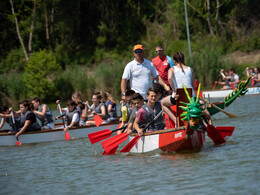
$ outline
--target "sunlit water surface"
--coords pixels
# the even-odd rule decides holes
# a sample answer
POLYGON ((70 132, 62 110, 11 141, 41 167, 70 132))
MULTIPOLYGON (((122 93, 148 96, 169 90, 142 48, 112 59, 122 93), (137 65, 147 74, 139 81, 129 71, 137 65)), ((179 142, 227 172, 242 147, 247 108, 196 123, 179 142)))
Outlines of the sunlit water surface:
MULTIPOLYGON (((260 96, 246 96, 236 100, 226 111, 236 114, 238 118, 230 119, 224 114, 220 113, 213 117, 215 126, 236 126, 233 136, 226 145, 214 148, 212 140, 207 139, 206 144, 200 152, 196 153, 166 154, 158 152, 134 155, 117 153, 116 155, 109 156, 95 155, 88 139, 83 139, 33 144, 24 144, 20 146, 16 146, 0 147, 0 194, 259 194, 260 176, 259 168, 260 162, 260 111, 259 107, 260 103, 260 96)), ((100 154, 102 151, 100 144, 96 144, 100 154)))

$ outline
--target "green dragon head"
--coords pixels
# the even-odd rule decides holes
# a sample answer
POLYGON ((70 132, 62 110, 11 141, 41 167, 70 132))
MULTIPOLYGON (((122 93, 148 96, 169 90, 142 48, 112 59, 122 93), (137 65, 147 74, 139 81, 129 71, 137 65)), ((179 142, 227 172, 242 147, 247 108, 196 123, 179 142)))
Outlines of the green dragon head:
POLYGON ((201 105, 198 100, 199 100, 200 88, 201 84, 199 84, 198 91, 197 90, 197 95, 196 99, 193 97, 191 98, 185 86, 183 84, 183 86, 185 93, 186 94, 189 101, 189 103, 181 102, 182 104, 186 106, 187 107, 181 106, 180 106, 184 111, 180 116, 182 117, 182 121, 186 120, 189 121, 189 124, 191 128, 195 130, 196 129, 199 127, 199 122, 203 114, 202 110, 201 105))

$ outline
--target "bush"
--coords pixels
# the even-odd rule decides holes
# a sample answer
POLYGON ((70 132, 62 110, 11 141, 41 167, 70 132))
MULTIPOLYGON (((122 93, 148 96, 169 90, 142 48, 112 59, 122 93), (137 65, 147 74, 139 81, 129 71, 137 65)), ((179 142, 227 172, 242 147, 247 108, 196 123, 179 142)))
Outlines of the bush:
POLYGON ((3 72, 8 72, 12 70, 19 71, 23 70, 24 62, 23 64, 24 54, 22 50, 23 49, 14 49, 9 52, 7 57, 5 58, 7 59, 2 59, 0 63, 0 70, 3 72))
POLYGON ((22 74, 13 73, 11 74, 5 75, 1 75, 0 80, 0 103, 10 106, 18 106, 18 102, 20 102, 26 99, 27 97, 27 89, 23 80, 23 78, 22 74))
POLYGON ((42 100, 49 99, 53 99, 50 97, 54 96, 57 96, 58 92, 57 91, 57 87, 55 83, 56 80, 61 69, 60 65, 56 63, 56 59, 52 54, 45 51, 46 50, 41 50, 41 51, 33 53, 33 54, 30 58, 25 67, 24 80, 26 85, 28 89, 28 95, 31 96, 39 96, 42 100))

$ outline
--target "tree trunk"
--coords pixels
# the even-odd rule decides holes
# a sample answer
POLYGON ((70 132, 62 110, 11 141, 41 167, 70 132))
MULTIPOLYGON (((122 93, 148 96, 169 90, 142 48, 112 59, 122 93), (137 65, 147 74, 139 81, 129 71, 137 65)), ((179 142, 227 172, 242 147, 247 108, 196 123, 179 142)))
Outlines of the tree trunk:
POLYGON ((49 32, 48 21, 47 8, 47 4, 46 0, 45 1, 45 23, 46 35, 46 39, 49 46, 50 44, 50 39, 49 32))
POLYGON ((34 0, 34 4, 33 11, 32 15, 33 15, 32 19, 32 23, 31 24, 29 37, 28 48, 28 52, 31 53, 32 53, 32 41, 34 26, 35 20, 36 6, 36 0, 34 0))
POLYGON ((214 32, 211 22, 210 15, 211 15, 210 4, 210 0, 208 0, 206 1, 207 5, 207 18, 206 19, 208 23, 208 27, 210 32, 210 34, 214 36, 215 35, 214 32))
POLYGON ((13 2, 14 1, 10 0, 9 1, 11 5, 12 14, 13 14, 15 22, 17 34, 18 36, 18 38, 22 47, 25 57, 26 61, 28 61, 29 57, 28 59, 28 55, 25 47, 24 44, 23 40, 20 33, 18 21, 14 10, 13 2))
POLYGON ((51 35, 53 31, 54 19, 54 0, 52 2, 51 16, 51 22, 50 33, 51 35))

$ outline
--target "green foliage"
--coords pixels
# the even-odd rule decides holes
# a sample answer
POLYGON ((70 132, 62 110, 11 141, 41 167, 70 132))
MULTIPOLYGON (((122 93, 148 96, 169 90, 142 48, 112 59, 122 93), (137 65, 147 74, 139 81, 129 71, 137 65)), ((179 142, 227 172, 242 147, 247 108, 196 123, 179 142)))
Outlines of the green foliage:
POLYGON ((55 81, 57 78, 61 69, 60 65, 56 63, 56 60, 52 53, 49 53, 44 50, 40 50, 42 51, 36 52, 30 57, 30 58, 25 67, 24 80, 29 91, 28 92, 29 96, 38 96, 43 100, 47 98, 47 96, 49 100, 52 97, 56 97, 58 92, 56 86, 55 81))
POLYGON ((20 102, 26 99, 27 97, 27 89, 23 80, 22 74, 12 73, 11 74, 5 75, 1 75, 0 78, 0 103, 10 106, 17 106, 18 102, 20 102))
POLYGON ((10 51, 5 59, 2 59, 0 63, 0 69, 2 73, 4 72, 8 72, 12 70, 15 71, 19 71, 23 70, 24 62, 23 64, 24 54, 22 50, 23 49, 14 49, 10 51))
POLYGON ((119 95, 121 91, 120 85, 123 72, 126 63, 125 63, 121 61, 116 61, 113 63, 100 63, 96 69, 95 70, 94 76, 95 80, 95 86, 96 90, 101 90, 106 91, 112 94, 114 94, 114 96, 119 96, 119 95))
POLYGON ((198 53, 194 54, 190 57, 187 58, 187 65, 192 67, 195 77, 200 83, 205 86, 207 85, 211 85, 215 82, 214 81, 218 79, 219 71, 223 66, 221 62, 221 57, 217 51, 209 49, 203 49, 198 53))

